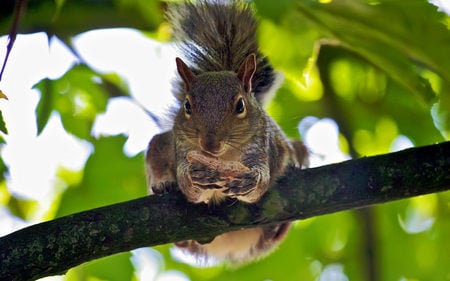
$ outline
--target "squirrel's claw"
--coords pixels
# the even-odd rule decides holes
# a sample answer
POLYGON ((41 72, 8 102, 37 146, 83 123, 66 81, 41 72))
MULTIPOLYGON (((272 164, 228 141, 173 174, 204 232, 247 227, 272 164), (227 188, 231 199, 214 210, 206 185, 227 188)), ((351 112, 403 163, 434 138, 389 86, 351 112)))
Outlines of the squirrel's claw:
POLYGON ((165 182, 163 183, 159 183, 155 185, 152 185, 151 187, 153 194, 158 195, 164 194, 168 193, 173 192, 178 189, 177 184, 176 182, 165 182))
POLYGON ((246 194, 250 191, 258 186, 259 180, 259 174, 254 171, 243 173, 241 174, 236 176, 235 179, 228 183, 226 186, 228 189, 228 193, 233 193, 238 195, 242 195, 246 194))

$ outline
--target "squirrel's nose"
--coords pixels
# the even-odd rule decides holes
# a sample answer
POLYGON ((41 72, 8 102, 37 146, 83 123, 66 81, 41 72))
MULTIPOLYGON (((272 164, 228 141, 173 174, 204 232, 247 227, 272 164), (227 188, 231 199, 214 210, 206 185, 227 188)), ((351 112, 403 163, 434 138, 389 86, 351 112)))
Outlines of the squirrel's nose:
POLYGON ((204 137, 200 138, 200 145, 202 150, 208 153, 216 156, 220 155, 223 149, 223 145, 221 141, 219 140, 215 134, 211 133, 209 133, 204 137))

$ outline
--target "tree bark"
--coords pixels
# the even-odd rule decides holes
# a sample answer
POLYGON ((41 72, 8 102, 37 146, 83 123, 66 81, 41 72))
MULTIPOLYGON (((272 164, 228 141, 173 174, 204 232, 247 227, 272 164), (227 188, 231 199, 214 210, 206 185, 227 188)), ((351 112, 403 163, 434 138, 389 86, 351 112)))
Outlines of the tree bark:
POLYGON ((28 227, 0 238, 0 280, 31 280, 46 276, 64 273, 72 267, 97 258, 146 246, 151 246, 190 239, 208 242, 218 234, 237 229, 301 219, 377 204, 450 189, 450 141, 439 144, 406 150, 389 154, 352 160, 341 163, 303 170, 292 169, 256 204, 250 205, 238 202, 214 207, 186 202, 182 194, 176 192, 159 196, 150 196, 126 202, 78 213, 28 227))

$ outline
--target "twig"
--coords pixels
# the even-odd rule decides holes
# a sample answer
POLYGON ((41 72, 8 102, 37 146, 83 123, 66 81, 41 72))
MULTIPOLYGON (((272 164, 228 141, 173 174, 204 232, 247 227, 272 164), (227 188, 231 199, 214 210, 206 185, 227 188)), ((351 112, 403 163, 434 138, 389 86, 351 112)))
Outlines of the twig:
POLYGON ((1 81, 7 62, 17 36, 18 27, 20 20, 20 19, 24 12, 26 8, 26 0, 18 0, 15 8, 13 21, 10 30, 8 40, 6 53, 0 73, 0 81, 1 81))

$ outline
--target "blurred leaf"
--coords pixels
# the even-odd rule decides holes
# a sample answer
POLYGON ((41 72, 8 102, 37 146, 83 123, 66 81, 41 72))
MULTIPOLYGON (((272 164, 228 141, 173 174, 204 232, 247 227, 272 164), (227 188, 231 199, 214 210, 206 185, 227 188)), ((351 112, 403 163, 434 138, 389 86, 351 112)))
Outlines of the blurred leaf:
MULTIPOLYGON (((8 168, 1 157, 0 158, 0 186, 5 180, 5 175, 8 170, 8 168)), ((3 140, 0 135, 0 143, 3 143, 3 140)), ((2 188, 1 186, 0 189, 2 188)), ((0 193, 1 195, 1 190, 0 193)), ((1 199, 0 202, 1 204, 1 199)))
MULTIPOLYGON (((0 132, 5 133, 3 134, 8 134, 8 131, 5 123, 3 118, 3 114, 1 110, 0 111, 0 132)), ((0 138, 0 143, 3 143, 4 142, 3 138, 0 138)))
MULTIPOLYGON (((123 1, 119 0, 92 1, 88 0, 66 1, 37 1, 28 1, 27 10, 20 23, 18 32, 22 33, 39 32, 43 31, 50 35, 56 35, 61 38, 67 39, 76 34, 93 29, 121 27, 127 27, 145 30, 155 30, 163 18, 159 1, 153 0, 142 1, 136 0, 123 1)), ((0 1, 0 16, 0 34, 8 34, 12 16, 11 4, 9 1, 0 1)))
POLYGON ((8 100, 8 97, 3 93, 4 92, 0 90, 0 99, 4 99, 8 100))
MULTIPOLYGON (((11 195, 8 190, 6 184, 6 183, 2 177, 2 175, 0 175, 0 205, 4 206, 5 205, 8 203, 11 197, 11 195)), ((1 160, 0 158, 0 162, 2 162, 1 160)))
POLYGON ((41 91, 41 96, 37 108, 37 121, 38 133, 42 132, 53 110, 55 110, 60 114, 65 130, 82 139, 89 139, 92 125, 98 113, 104 112, 107 102, 108 94, 102 85, 102 80, 97 74, 87 67, 83 65, 77 65, 68 71, 64 76, 57 80, 52 81, 47 79, 41 81, 35 87, 41 91))
POLYGON ((345 46, 386 72, 391 78, 410 91, 428 102, 435 97, 428 82, 419 75, 418 66, 424 66, 436 72, 445 79, 446 83, 450 83, 450 62, 447 58, 448 49, 447 47, 450 43, 450 31, 441 23, 445 15, 437 12, 436 7, 422 0, 404 1, 379 1, 373 5, 359 1, 341 0, 343 1, 333 1, 327 4, 320 4, 314 1, 304 1, 298 2, 297 10, 303 16, 316 24, 326 34, 337 39, 345 46))
POLYGON ((8 204, 8 208, 11 212, 12 214, 25 220, 30 219, 30 218, 38 207, 38 202, 34 200, 30 200, 22 199, 12 196, 9 199, 8 204))
POLYGON ((138 155, 134 157, 130 158, 124 155, 123 148, 126 138, 122 136, 100 138, 93 141, 94 151, 85 165, 83 177, 79 185, 69 187, 62 195, 59 208, 57 212, 57 217, 114 203, 120 202, 137 198, 146 195, 146 187, 144 171, 144 161, 142 155, 138 155))
MULTIPOLYGON (((448 250, 450 250, 450 243, 447 238, 450 230, 449 225, 448 218, 450 211, 448 204, 444 197, 448 198, 450 192, 437 194, 445 200, 438 201, 439 205, 436 209, 440 212, 434 217, 435 221, 434 225, 430 230, 414 234, 409 234, 404 231, 398 220, 391 219, 397 216, 411 206, 412 200, 403 200, 398 202, 390 203, 385 207, 378 209, 378 228, 384 230, 378 232, 379 246, 377 250, 379 254, 379 267, 385 269, 380 274, 380 280, 396 280, 403 276, 407 276, 416 280, 426 280, 430 278, 434 280, 445 280, 448 276, 448 269, 447 265, 449 261, 448 250)), ((423 201, 432 199, 437 195, 428 195, 420 199, 423 201)))
MULTIPOLYGON (((445 139, 449 140, 450 138, 450 95, 443 95, 438 103, 432 106, 431 113, 435 126, 439 129, 445 139)), ((450 91, 450 84, 448 88, 443 91, 447 91, 446 92, 450 91)))
POLYGON ((254 0, 254 2, 257 8, 258 13, 264 16, 265 17, 273 19, 275 22, 279 22, 293 7, 294 1, 290 0, 281 0, 277 1, 276 5, 272 4, 274 3, 270 1, 258 0, 254 0))
POLYGON ((323 108, 321 106, 317 101, 306 101, 302 100, 296 95, 293 93, 291 85, 292 81, 286 81, 278 91, 275 97, 268 107, 267 110, 270 115, 289 137, 299 139, 298 123, 305 117, 309 115, 318 116, 322 116, 326 115, 323 108))
POLYGON ((129 281, 134 280, 134 269, 132 264, 130 260, 131 256, 131 253, 121 253, 104 258, 89 262, 73 268, 68 271, 66 275, 64 280, 69 281, 82 281, 97 280, 120 281, 129 281))
POLYGON ((423 105, 419 99, 413 99, 406 89, 393 82, 384 74, 358 57, 353 57, 348 50, 329 46, 322 48, 318 65, 324 78, 323 84, 325 89, 324 98, 320 101, 328 116, 336 120, 340 127, 341 132, 347 137, 349 142, 355 141, 355 135, 361 132, 370 132, 365 142, 373 142, 372 149, 366 151, 373 151, 365 155, 372 155, 376 153, 388 153, 392 142, 399 134, 405 135, 417 145, 424 145, 443 140, 439 132, 433 124, 429 107, 423 105), (397 133, 388 135, 389 131, 377 129, 378 124, 384 120, 393 120, 397 133), (418 126, 422 130, 417 130, 418 126))
MULTIPOLYGON (((302 70, 313 53, 312 48, 318 39, 325 36, 331 39, 338 39, 339 43, 384 71, 394 80, 423 101, 429 102, 436 97, 431 88, 428 81, 421 76, 421 68, 425 67, 435 72, 444 79, 445 83, 450 84, 450 62, 447 58, 448 51, 447 47, 450 43, 450 33, 443 23, 446 14, 437 12, 437 8, 423 0, 403 1, 377 1, 377 4, 370 4, 364 1, 341 0, 323 4, 311 0, 307 1, 293 1, 295 9, 286 10, 281 20, 280 12, 266 1, 256 1, 257 7, 262 9, 261 13, 278 23, 277 25, 269 24, 262 20, 261 27, 261 42, 263 49, 271 58, 275 66, 281 65, 278 61, 283 57, 286 65, 290 60, 292 67, 282 69, 291 71, 296 68, 298 73, 302 70)), ((285 0, 284 5, 291 6, 291 2, 285 0)))
MULTIPOLYGON (((277 24, 264 18, 260 20, 258 32, 259 40, 262 51, 269 57, 272 65, 277 69, 289 74, 291 78, 296 77, 300 82, 304 71, 308 64, 308 61, 312 55, 314 50, 315 42, 320 39, 321 34, 317 31, 311 23, 301 18, 290 9, 284 16, 281 22, 277 24)), ((267 3, 270 1, 262 1, 262 3, 267 3)))
MULTIPOLYGON (((437 12, 435 7, 423 1, 415 0, 411 2, 395 1, 381 1, 376 5, 367 4, 363 1, 340 0, 325 4, 314 1, 295 1, 295 8, 285 12, 280 20, 276 15, 274 20, 277 24, 263 19, 260 25, 260 41, 264 52, 268 54, 275 67, 284 71, 287 78, 268 110, 289 136, 296 137, 296 124, 304 117, 309 115, 335 118, 334 109, 337 104, 332 105, 327 99, 321 100, 322 105, 309 101, 306 97, 315 97, 318 89, 309 82, 315 80, 315 75, 309 66, 311 60, 315 60, 317 54, 314 47, 319 42, 323 44, 341 44, 349 50, 342 61, 350 59, 346 74, 339 70, 339 77, 331 82, 336 89, 345 81, 355 97, 349 99, 344 96, 339 97, 341 112, 348 116, 341 120, 351 123, 338 122, 341 126, 345 124, 349 131, 355 132, 358 128, 373 130, 381 112, 391 114, 399 124, 399 133, 409 135, 417 145, 430 143, 442 139, 433 124, 430 114, 431 101, 439 95, 441 100, 447 100, 449 80, 444 81, 445 76, 450 70, 438 62, 444 61, 448 62, 446 50, 450 37, 450 33, 441 22, 445 15, 437 12), (424 66, 433 71, 440 68, 442 86, 434 92, 427 79, 422 76, 424 66), (416 131, 416 125, 427 129, 427 133, 416 131), (391 81, 398 83, 403 89, 396 87, 391 81), (413 117, 421 124, 412 124, 413 117), (325 36, 335 41, 320 39, 325 36), (407 97, 412 92, 416 98, 407 97), (360 67, 368 62, 373 64, 360 67), (378 69, 387 75, 380 74, 378 69)), ((439 119, 433 120, 443 128, 448 127, 445 107, 441 106, 439 112, 439 119)), ((262 1, 256 1, 257 7, 271 4, 262 1)), ((273 17, 271 13, 262 13, 266 16, 273 17)))
POLYGON ((53 91, 53 86, 52 81, 48 79, 44 79, 35 86, 37 88, 41 91, 41 96, 38 104, 36 110, 37 133, 40 134, 45 127, 48 121, 53 110, 53 106, 54 106, 53 102, 55 93, 53 91))
POLYGON ((108 73, 106 74, 102 74, 100 75, 101 79, 101 84, 104 90, 108 95, 110 98, 115 97, 125 96, 129 96, 128 85, 124 78, 119 76, 115 73, 108 73))

